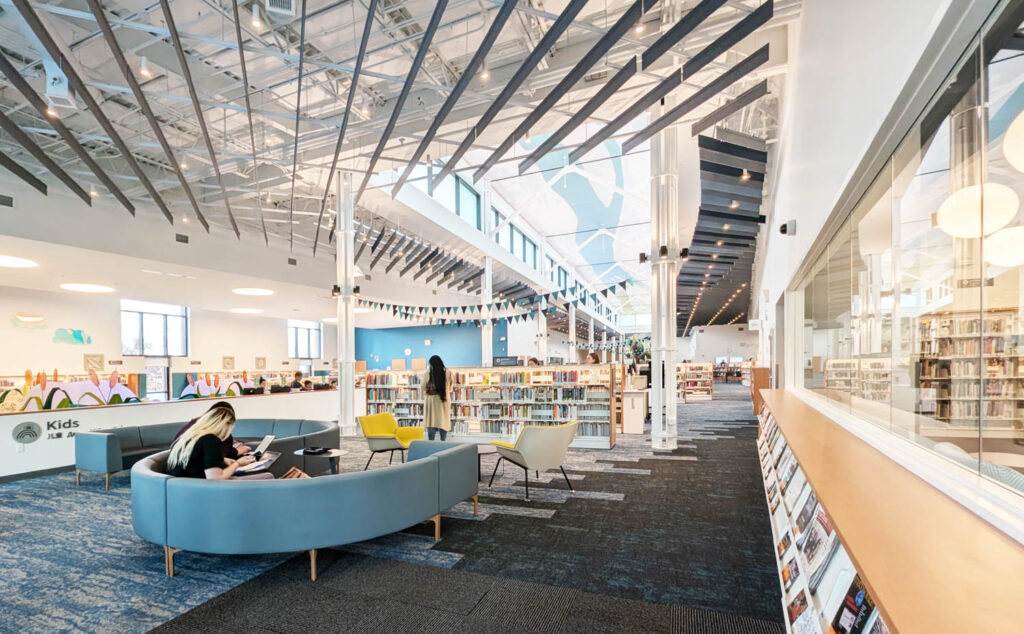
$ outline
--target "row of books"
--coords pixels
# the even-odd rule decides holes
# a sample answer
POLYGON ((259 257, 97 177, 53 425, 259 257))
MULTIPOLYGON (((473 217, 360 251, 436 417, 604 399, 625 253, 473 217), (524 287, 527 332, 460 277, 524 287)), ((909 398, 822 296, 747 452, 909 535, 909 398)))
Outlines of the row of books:
POLYGON ((776 544, 776 553, 788 629, 795 634, 889 634, 889 630, 843 547, 828 515, 823 508, 771 413, 765 407, 759 415, 758 449, 776 544))
POLYGON ((923 317, 919 323, 919 333, 922 339, 934 336, 941 337, 947 337, 963 335, 990 334, 1022 332, 1021 323, 1014 315, 989 316, 983 319, 978 317, 957 317, 949 316, 937 317, 933 316, 923 317))

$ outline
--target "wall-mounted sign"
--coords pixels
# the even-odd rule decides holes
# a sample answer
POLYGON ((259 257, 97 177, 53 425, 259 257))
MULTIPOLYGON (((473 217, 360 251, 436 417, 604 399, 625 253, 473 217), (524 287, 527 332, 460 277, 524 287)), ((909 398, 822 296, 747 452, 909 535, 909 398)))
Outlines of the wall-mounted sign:
POLYGON ((42 429, 36 422, 24 422, 16 425, 12 431, 12 436, 15 441, 20 444, 27 444, 37 441, 41 436, 42 429))
POLYGON ((108 365, 113 366, 119 366, 123 365, 123 360, 119 359, 115 360, 110 360, 108 361, 108 365))
POLYGON ((190 365, 200 365, 203 363, 199 360, 191 360, 190 363, 190 365))
POLYGON ((759 319, 752 319, 748 321, 748 331, 760 331, 760 323, 761 323, 759 319))
POLYGON ((286 366, 290 365, 290 362, 288 361, 282 361, 281 364, 282 366, 286 366))

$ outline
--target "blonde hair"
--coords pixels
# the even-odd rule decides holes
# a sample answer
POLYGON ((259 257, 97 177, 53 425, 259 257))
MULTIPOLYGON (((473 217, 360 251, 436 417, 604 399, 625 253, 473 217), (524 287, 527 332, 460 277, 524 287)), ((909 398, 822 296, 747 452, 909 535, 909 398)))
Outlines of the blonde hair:
POLYGON ((168 469, 186 466, 198 439, 203 436, 212 434, 223 440, 228 437, 235 422, 235 413, 229 409, 221 407, 214 407, 204 414, 172 444, 167 462, 168 469))

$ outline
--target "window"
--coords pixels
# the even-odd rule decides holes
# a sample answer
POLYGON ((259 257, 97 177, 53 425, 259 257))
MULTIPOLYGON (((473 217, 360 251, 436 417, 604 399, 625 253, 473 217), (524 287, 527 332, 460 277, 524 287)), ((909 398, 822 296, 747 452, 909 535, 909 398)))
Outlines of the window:
POLYGON ((567 271, 563 267, 559 266, 557 270, 557 283, 559 288, 564 291, 568 290, 569 283, 569 279, 567 271))
POLYGON ((555 266, 555 260, 549 256, 546 256, 546 270, 548 277, 551 282, 555 282, 555 277, 556 273, 555 266))
POLYGON ((838 406, 894 435, 901 436, 950 460, 948 471, 966 469, 1024 493, 1024 479, 1019 470, 1024 450, 1024 416, 1021 387, 1024 376, 1020 342, 1024 337, 1024 259, 1020 246, 1024 232, 1019 202, 1024 195, 1024 104, 1018 97, 1024 90, 1024 58, 1010 43, 1021 25, 1003 15, 989 22, 885 164, 834 235, 823 235, 824 246, 816 260, 805 263, 806 274, 793 285, 794 296, 802 298, 803 359, 796 371, 805 388, 837 401, 838 406))
POLYGON ((524 244, 523 261, 529 266, 535 270, 537 267, 537 247, 534 241, 524 236, 523 239, 524 244))
MULTIPOLYGON (((494 238, 497 244, 511 252, 511 222, 496 232, 494 238)), ((492 207, 493 222, 493 229, 497 230, 505 219, 505 215, 493 208, 492 207)))
POLYGON ((433 196, 437 202, 446 208, 457 213, 456 190, 456 178, 449 175, 442 180, 433 190, 433 196))
POLYGON ((467 222, 479 230, 482 228, 482 222, 480 208, 480 195, 467 183, 461 179, 456 178, 458 189, 457 214, 467 222))
POLYGON ((122 354, 126 356, 188 356, 188 308, 183 306, 133 300, 121 300, 121 324, 122 354))
POLYGON ((511 232, 512 254, 517 258, 525 261, 524 244, 524 235, 519 229, 513 226, 511 232))
POLYGON ((322 359, 322 325, 317 322, 313 322, 294 320, 288 320, 288 358, 303 359, 322 359))

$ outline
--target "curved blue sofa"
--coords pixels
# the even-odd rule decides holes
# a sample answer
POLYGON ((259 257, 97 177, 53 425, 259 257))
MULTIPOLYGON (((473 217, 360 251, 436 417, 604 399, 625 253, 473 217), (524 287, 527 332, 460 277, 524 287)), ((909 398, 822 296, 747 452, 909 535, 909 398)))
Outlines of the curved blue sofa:
POLYGON ((440 513, 459 502, 473 497, 475 514, 477 507, 477 451, 475 445, 420 441, 411 444, 407 463, 384 468, 303 479, 249 481, 225 481, 172 477, 165 473, 167 451, 143 459, 133 466, 131 476, 133 527, 139 537, 164 546, 167 576, 174 576, 174 554, 181 550, 211 554, 255 554, 310 551, 311 579, 316 580, 316 549, 373 539, 431 519, 435 525, 435 539, 440 539, 440 513), (238 509, 250 509, 250 520, 239 521, 238 509), (254 509, 266 509, 270 512, 253 514, 254 509))
MULTIPOLYGON (((80 483, 81 471, 95 471, 105 473, 107 490, 110 486, 110 476, 119 471, 130 468, 141 459, 169 448, 176 434, 187 422, 168 423, 79 432, 75 437, 76 482, 80 483)), ((338 423, 300 419, 238 419, 233 430, 234 439, 244 441, 260 441, 264 436, 272 434, 276 437, 269 448, 282 454, 269 471, 275 475, 281 475, 293 466, 309 472, 312 467, 323 469, 327 463, 322 460, 316 463, 307 463, 304 456, 294 456, 294 450, 312 446, 340 448, 340 435, 338 423)))

